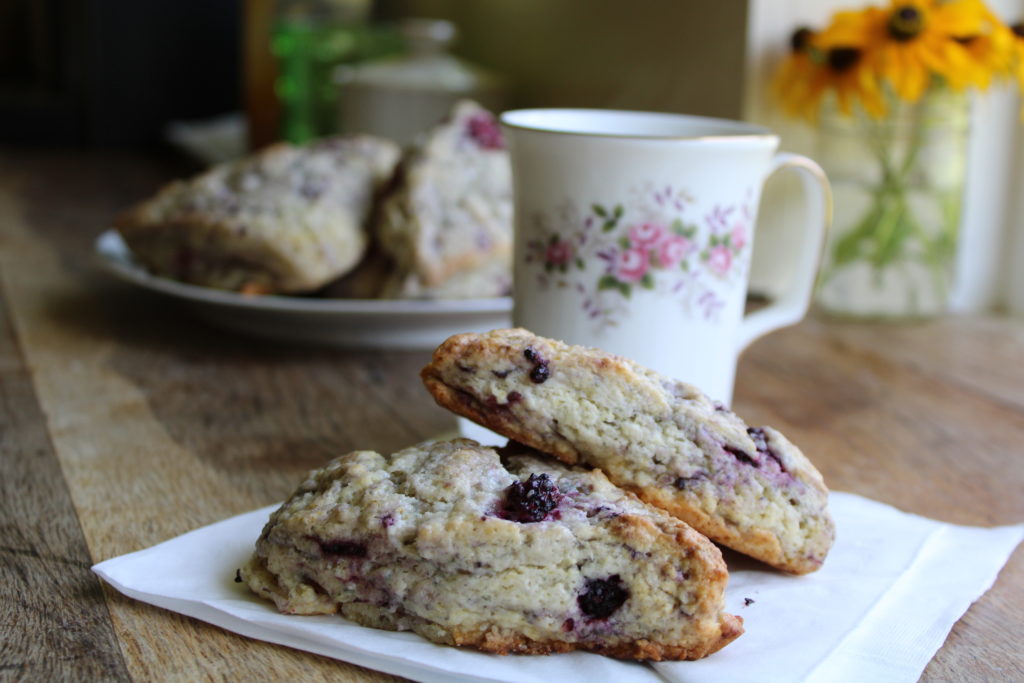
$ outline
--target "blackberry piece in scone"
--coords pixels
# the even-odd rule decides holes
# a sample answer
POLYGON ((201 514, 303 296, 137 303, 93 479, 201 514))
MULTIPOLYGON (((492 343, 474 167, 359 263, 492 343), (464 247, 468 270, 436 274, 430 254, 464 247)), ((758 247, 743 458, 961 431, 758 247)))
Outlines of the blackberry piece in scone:
POLYGON ((403 157, 375 222, 375 235, 384 253, 394 262, 394 271, 382 291, 383 297, 468 298, 508 295, 511 281, 512 219, 512 190, 510 162, 498 122, 490 112, 470 100, 458 103, 447 119, 425 134, 403 157))
POLYGON ((280 143, 238 161, 222 164, 190 180, 173 182, 153 197, 118 217, 114 223, 136 260, 153 274, 207 287, 258 294, 309 292, 347 273, 363 256, 368 240, 366 226, 376 194, 391 176, 401 152, 391 141, 367 136, 325 138, 301 147, 280 143))
POLYGON ((424 443, 387 456, 368 451, 350 453, 311 473, 287 502, 271 516, 241 577, 256 593, 274 601, 282 612, 293 614, 337 613, 365 626, 394 630, 411 630, 432 641, 497 653, 539 654, 583 650, 629 659, 696 659, 718 650, 742 633, 742 619, 722 612, 727 573, 719 549, 685 524, 609 483, 600 472, 570 468, 557 461, 530 453, 502 455, 469 440, 424 443))
POLYGON ((423 382, 439 404, 505 436, 570 463, 599 467, 614 483, 678 517, 713 540, 787 572, 802 574, 820 569, 834 540, 834 523, 827 509, 828 491, 819 472, 796 446, 771 427, 749 427, 737 415, 689 384, 668 379, 625 358, 598 350, 541 338, 522 328, 453 336, 436 349, 431 363, 422 370, 423 382))

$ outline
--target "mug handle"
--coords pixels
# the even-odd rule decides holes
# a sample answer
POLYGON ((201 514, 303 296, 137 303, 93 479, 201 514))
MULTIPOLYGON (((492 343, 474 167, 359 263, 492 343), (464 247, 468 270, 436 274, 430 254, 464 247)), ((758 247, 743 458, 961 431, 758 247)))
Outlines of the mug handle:
POLYGON ((758 338, 769 332, 799 322, 806 315, 814 288, 832 215, 832 200, 830 187, 826 175, 819 165, 807 157, 779 151, 773 158, 767 176, 784 169, 795 171, 801 179, 804 210, 804 224, 800 232, 802 238, 797 252, 794 273, 785 289, 773 303, 745 316, 742 320, 737 338, 737 354, 758 338))

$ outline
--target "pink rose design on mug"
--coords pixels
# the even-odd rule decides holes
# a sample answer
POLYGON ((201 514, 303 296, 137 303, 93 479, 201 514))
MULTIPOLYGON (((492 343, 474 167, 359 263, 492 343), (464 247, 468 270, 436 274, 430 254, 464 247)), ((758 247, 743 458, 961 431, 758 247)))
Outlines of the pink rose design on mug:
POLYGON ((732 264, 732 252, 725 244, 712 247, 708 252, 707 257, 707 264, 710 269, 717 274, 723 276, 727 274, 732 264))
POLYGON ((616 278, 622 282, 633 283, 640 282, 647 271, 649 261, 646 250, 633 247, 619 252, 614 263, 614 270, 616 278))
POLYGON ((746 226, 741 223, 737 223, 733 228, 730 237, 730 241, 733 248, 737 251, 742 250, 747 243, 748 236, 746 226))
POLYGON ((661 242, 667 233, 665 227, 657 223, 649 222, 634 225, 629 228, 628 235, 633 245, 642 248, 653 248, 661 242))
POLYGON ((688 239, 680 235, 670 235, 657 246, 656 257, 657 264, 663 268, 672 268, 678 266, 692 249, 692 244, 688 239))
POLYGON ((571 261, 573 254, 571 245, 566 241, 556 241, 548 246, 545 255, 545 262, 553 266, 559 266, 567 264, 571 261))

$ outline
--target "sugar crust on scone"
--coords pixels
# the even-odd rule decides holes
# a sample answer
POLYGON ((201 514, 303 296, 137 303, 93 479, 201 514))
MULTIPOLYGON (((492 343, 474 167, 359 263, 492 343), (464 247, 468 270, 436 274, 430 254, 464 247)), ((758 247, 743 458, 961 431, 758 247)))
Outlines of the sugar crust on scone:
POLYGON ((369 136, 326 138, 301 147, 282 142, 239 160, 217 166, 192 179, 171 183, 155 196, 117 217, 115 224, 137 261, 156 275, 213 288, 254 293, 294 293, 314 290, 347 272, 362 258, 367 244, 366 224, 377 192, 391 175, 401 151, 393 142, 369 136))
POLYGON ((275 602, 281 611, 294 614, 338 613, 358 623, 384 629, 414 631, 432 641, 498 653, 543 654, 581 649, 627 659, 696 659, 716 651, 742 633, 742 619, 722 612, 727 574, 719 549, 685 524, 612 485, 599 471, 584 471, 529 452, 502 456, 472 441, 462 439, 445 442, 427 442, 387 456, 368 451, 350 453, 311 473, 291 498, 271 516, 241 576, 255 592, 275 602))
POLYGON ((539 337, 523 329, 455 335, 440 346, 421 376, 437 403, 508 437, 570 463, 602 468, 611 481, 681 519, 715 541, 788 572, 802 574, 820 568, 834 540, 834 523, 827 510, 828 492, 820 474, 800 450, 772 427, 749 428, 737 415, 688 384, 663 377, 621 356, 539 337))

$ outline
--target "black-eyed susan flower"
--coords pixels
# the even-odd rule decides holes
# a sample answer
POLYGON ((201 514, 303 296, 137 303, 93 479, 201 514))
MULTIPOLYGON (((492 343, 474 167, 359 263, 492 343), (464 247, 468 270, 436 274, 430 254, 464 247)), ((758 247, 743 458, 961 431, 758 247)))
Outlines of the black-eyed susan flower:
POLYGON ((797 29, 791 39, 791 53, 781 68, 776 83, 776 88, 788 113, 815 120, 822 98, 829 92, 834 92, 839 109, 846 114, 852 113, 854 103, 858 102, 873 116, 882 116, 885 110, 884 101, 877 80, 865 67, 863 43, 854 37, 844 43, 822 44, 817 36, 807 28, 797 29))
POLYGON ((887 93, 910 103, 918 101, 933 85, 942 84, 956 90, 972 87, 987 88, 995 78, 1013 72, 1024 82, 1024 38, 1018 38, 988 9, 983 0, 891 0, 886 7, 870 6, 860 10, 837 12, 826 29, 816 32, 804 28, 794 36, 793 50, 779 71, 776 86, 786 110, 812 119, 825 93, 834 92, 841 112, 849 114, 855 102, 875 118, 885 116, 887 93))
POLYGON ((823 91, 817 92, 812 88, 816 75, 821 68, 820 61, 811 56, 811 45, 812 31, 804 26, 794 31, 790 39, 790 51, 780 67, 774 82, 775 90, 788 114, 812 118, 820 100, 823 91))
POLYGON ((960 23, 964 26, 973 26, 975 31, 955 34, 952 38, 965 49, 969 57, 967 67, 962 75, 964 84, 986 90, 992 83, 994 78, 1011 73, 1014 61, 1013 46, 1013 32, 979 0, 966 0, 958 4, 958 9, 963 15, 960 23))
POLYGON ((919 100, 936 76, 956 90, 971 85, 976 76, 975 66, 967 49, 957 38, 967 36, 979 36, 983 34, 984 19, 981 3, 974 0, 954 0, 950 2, 939 2, 935 0, 893 0, 888 8, 880 12, 879 20, 871 24, 872 34, 869 39, 874 66, 880 77, 889 83, 898 97, 911 103, 919 100))
POLYGON ((1012 65, 1013 72, 1021 87, 1024 88, 1024 22, 1018 22, 1011 27, 1013 41, 1011 49, 1013 54, 1012 65))

